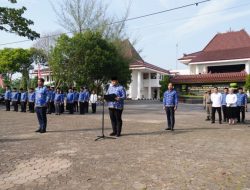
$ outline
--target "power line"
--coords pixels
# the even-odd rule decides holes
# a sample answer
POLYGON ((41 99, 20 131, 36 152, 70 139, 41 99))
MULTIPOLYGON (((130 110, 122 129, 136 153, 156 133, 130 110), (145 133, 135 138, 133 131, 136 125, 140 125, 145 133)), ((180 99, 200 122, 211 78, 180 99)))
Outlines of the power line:
MULTIPOLYGON (((176 10, 185 8, 193 6, 199 6, 197 5, 202 4, 213 0, 204 0, 202 1, 197 2, 189 4, 188 4, 181 6, 165 10, 152 13, 139 16, 126 19, 118 21, 117 21, 107 24, 107 26, 120 23, 136 20, 148 17, 153 16, 160 14, 162 14, 168 12, 174 11, 176 10)), ((14 44, 26 42, 31 41, 29 40, 23 40, 21 41, 10 42, 6 43, 0 44, 0 46, 14 44)), ((71 34, 74 32, 65 32, 67 33, 62 33, 54 35, 47 36, 41 37, 39 38, 41 39, 45 38, 58 36, 62 34, 71 34)))
POLYGON ((246 4, 242 4, 238 6, 228 7, 230 8, 223 9, 216 11, 209 12, 207 13, 194 16, 190 17, 179 18, 171 20, 168 20, 168 21, 155 24, 141 26, 133 28, 129 28, 132 30, 138 30, 144 28, 151 28, 166 24, 166 23, 170 23, 174 22, 179 21, 190 19, 201 17, 202 17, 218 13, 223 12, 229 11, 234 9, 239 8, 241 7, 250 5, 250 3, 244 3, 246 4))

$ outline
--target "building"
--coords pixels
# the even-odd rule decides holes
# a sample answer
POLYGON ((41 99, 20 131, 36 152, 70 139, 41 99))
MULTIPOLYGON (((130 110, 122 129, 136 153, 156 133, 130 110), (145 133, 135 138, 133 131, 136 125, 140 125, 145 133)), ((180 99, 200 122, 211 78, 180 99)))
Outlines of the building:
MULTIPOLYGON (((160 99, 160 87, 161 87, 159 83, 161 79, 162 79, 164 75, 170 75, 169 71, 151 64, 144 61, 139 54, 128 40, 123 41, 124 48, 124 55, 129 58, 131 58, 131 61, 130 68, 132 71, 132 80, 127 91, 127 98, 136 100, 141 99, 160 99)), ((50 68, 46 68, 41 70, 41 74, 42 76, 45 80, 45 85, 49 85, 54 83, 53 78, 52 72, 48 69, 50 68)), ((33 77, 38 75, 38 72, 39 71, 35 70, 31 73, 33 77)))
POLYGON ((188 66, 189 75, 175 75, 171 80, 175 85, 179 91, 183 91, 192 94, 202 93, 213 86, 217 86, 220 88, 228 87, 232 83, 236 83, 240 86, 243 86, 245 82, 247 74, 250 74, 250 37, 248 33, 244 30, 238 31, 232 31, 224 33, 217 33, 214 37, 207 45, 203 50, 194 53, 186 54, 178 60, 182 63, 188 66))

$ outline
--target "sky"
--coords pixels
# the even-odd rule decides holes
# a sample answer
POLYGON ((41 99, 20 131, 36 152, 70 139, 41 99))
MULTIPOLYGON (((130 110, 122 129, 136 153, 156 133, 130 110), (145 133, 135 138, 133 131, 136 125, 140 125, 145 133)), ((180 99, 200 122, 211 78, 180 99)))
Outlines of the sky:
MULTIPOLYGON (((211 1, 194 6, 172 11, 133 21, 128 21, 126 26, 127 36, 131 41, 136 41, 135 46, 136 50, 141 50, 141 55, 145 61, 168 70, 183 69, 187 69, 186 66, 176 61, 185 53, 190 53, 202 50, 217 33, 222 33, 230 31, 236 31, 244 29, 250 34, 250 0, 211 0, 211 1)), ((51 5, 53 3, 56 8, 59 2, 63 0, 18 0, 14 7, 26 6, 27 10, 24 16, 34 21, 32 29, 41 34, 48 33, 52 33, 56 31, 67 32, 57 22, 57 17, 51 5)), ((118 16, 117 18, 121 17, 129 1, 131 1, 130 18, 165 10, 189 4, 198 2, 203 0, 104 0, 109 6, 108 10, 109 14, 118 16)), ((26 40, 27 38, 0 31, 0 44, 19 41, 26 40)), ((0 49, 7 47, 16 48, 16 47, 27 48, 31 47, 34 41, 19 43, 8 45, 0 45, 0 49)), ((0 0, 0 6, 13 6, 6 0, 0 0)))

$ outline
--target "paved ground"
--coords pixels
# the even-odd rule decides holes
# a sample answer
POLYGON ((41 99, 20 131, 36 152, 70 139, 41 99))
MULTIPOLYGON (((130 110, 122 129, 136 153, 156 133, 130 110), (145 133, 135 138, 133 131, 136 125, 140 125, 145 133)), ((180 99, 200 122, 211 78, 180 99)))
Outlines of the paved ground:
MULTIPOLYGON (((66 114, 61 116, 48 115, 48 134, 37 134, 33 132, 37 127, 37 122, 35 114, 7 112, 0 110, 0 190, 8 189, 25 190, 33 189, 38 190, 79 190, 83 189, 98 190, 134 190, 163 190, 201 189, 250 190, 250 124, 230 126, 226 124, 221 125, 217 123, 213 125, 204 121, 205 114, 201 106, 187 105, 181 105, 176 115, 176 131, 172 132, 164 131, 165 125, 165 116, 159 103, 147 105, 127 105, 123 115, 124 123, 123 136, 115 140, 104 140, 96 142, 94 140, 100 133, 101 116, 98 112, 96 116, 91 114, 83 116, 66 114)), ((111 132, 109 119, 105 117, 106 135, 111 132)), ((250 119, 249 112, 246 119, 250 119)))

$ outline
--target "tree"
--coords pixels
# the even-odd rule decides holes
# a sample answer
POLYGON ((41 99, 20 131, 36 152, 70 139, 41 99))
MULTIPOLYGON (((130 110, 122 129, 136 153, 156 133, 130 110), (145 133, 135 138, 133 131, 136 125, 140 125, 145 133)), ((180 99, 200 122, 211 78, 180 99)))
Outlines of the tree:
POLYGON ((51 54, 49 62, 50 67, 56 80, 56 85, 61 85, 65 83, 69 86, 76 84, 77 85, 81 85, 85 84, 94 88, 99 89, 102 84, 106 84, 109 80, 112 75, 117 75, 122 84, 126 84, 130 82, 131 78, 131 72, 129 69, 129 60, 121 56, 113 43, 105 39, 103 39, 101 34, 97 32, 85 31, 87 32, 76 34, 71 38, 66 35, 63 35, 58 38, 56 45, 51 54))
POLYGON ((247 75, 246 80, 245 86, 246 90, 250 90, 250 75, 247 75))
MULTIPOLYGON (((35 23, 31 20, 24 18, 23 15, 26 10, 26 7, 23 7, 19 9, 3 7, 0 7, 0 30, 1 30, 12 33, 16 33, 20 36, 28 37, 29 39, 33 40, 40 37, 40 35, 36 32, 30 29, 29 26, 34 24, 35 23)), ((16 0, 8 0, 12 3, 16 3, 16 0)))
POLYGON ((14 54, 13 53, 13 49, 9 48, 5 48, 1 50, 0 51, 0 73, 5 77, 7 81, 11 83, 13 74, 17 72, 18 72, 19 68, 18 62, 16 62, 16 59, 14 54))
POLYGON ((170 76, 166 75, 165 75, 161 81, 159 81, 160 85, 161 85, 160 92, 160 97, 162 98, 165 91, 168 89, 168 85, 170 81, 170 76))
POLYGON ((103 37, 110 39, 123 38, 125 35, 125 21, 127 17, 128 18, 131 2, 130 0, 123 17, 118 19, 114 16, 110 16, 108 12, 108 5, 103 3, 103 1, 89 0, 65 0, 60 4, 58 9, 53 5, 54 10, 58 17, 58 23, 64 28, 70 32, 75 33, 81 33, 87 30, 97 31, 101 33, 103 37), (113 23, 118 20, 123 21, 115 24, 113 23))

